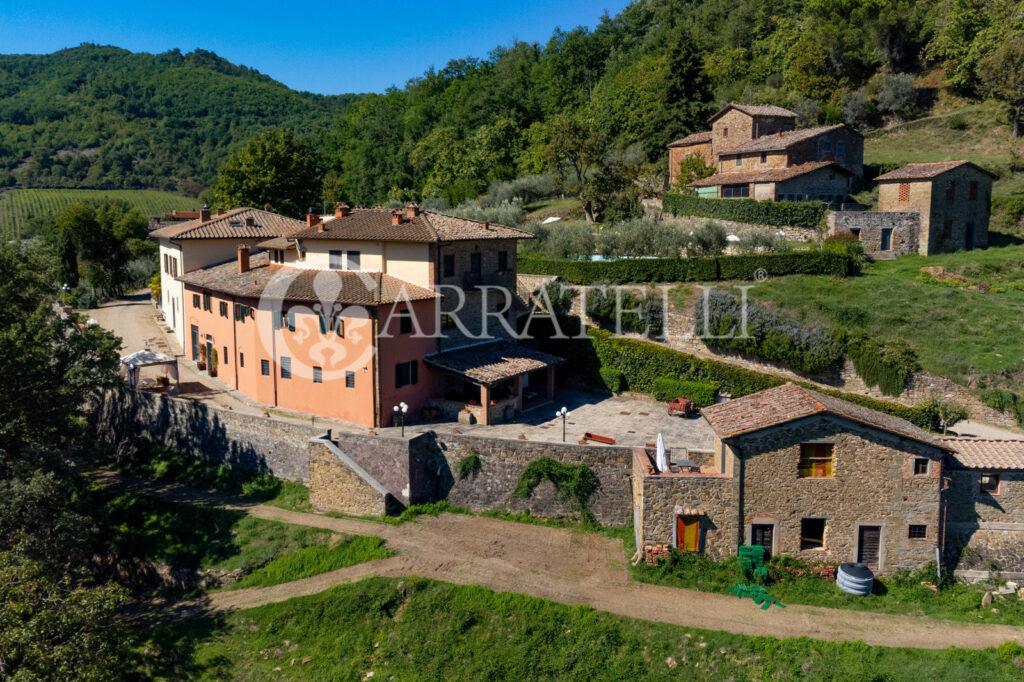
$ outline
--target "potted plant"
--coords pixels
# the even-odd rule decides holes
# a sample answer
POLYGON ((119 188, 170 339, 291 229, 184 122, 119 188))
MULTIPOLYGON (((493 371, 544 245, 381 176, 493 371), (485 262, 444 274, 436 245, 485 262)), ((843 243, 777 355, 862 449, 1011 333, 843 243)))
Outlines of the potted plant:
POLYGON ((218 356, 216 349, 213 349, 210 354, 209 359, 209 374, 212 378, 217 376, 218 356))
POLYGON ((199 346, 199 358, 197 361, 197 368, 200 370, 205 370, 207 366, 207 350, 205 346, 199 346))

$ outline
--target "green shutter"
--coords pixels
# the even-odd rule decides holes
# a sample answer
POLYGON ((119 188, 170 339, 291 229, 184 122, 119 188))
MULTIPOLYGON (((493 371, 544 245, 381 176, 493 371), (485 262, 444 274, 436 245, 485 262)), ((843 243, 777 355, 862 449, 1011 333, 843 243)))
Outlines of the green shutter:
POLYGON ((276 312, 273 316, 273 330, 277 330, 281 329, 281 321, 282 315, 280 312, 276 312))
POLYGON ((325 314, 321 313, 318 317, 319 317, 319 328, 321 334, 326 334, 328 330, 328 325, 327 318, 325 314))
POLYGON ((287 322, 289 331, 295 331, 295 315, 294 310, 289 310, 287 314, 287 322))

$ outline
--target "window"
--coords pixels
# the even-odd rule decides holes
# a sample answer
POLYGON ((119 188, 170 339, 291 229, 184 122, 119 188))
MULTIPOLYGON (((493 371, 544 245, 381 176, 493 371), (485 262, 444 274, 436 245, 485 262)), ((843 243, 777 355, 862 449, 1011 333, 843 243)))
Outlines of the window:
POLYGON ((279 359, 280 369, 280 373, 281 379, 291 379, 291 361, 290 357, 283 356, 279 359))
POLYGON ((246 317, 248 317, 251 309, 247 305, 235 303, 234 306, 234 319, 239 322, 244 323, 246 317))
POLYGON ((169 274, 170 272, 169 258, 168 254, 163 254, 162 263, 163 261, 163 272, 169 274))
POLYGON ((329 253, 329 268, 333 270, 342 270, 343 268, 342 250, 331 250, 329 253))
POLYGON ((722 185, 722 198, 742 198, 749 197, 749 184, 731 184, 731 185, 722 185))
POLYGON ((980 479, 980 492, 984 494, 995 495, 999 495, 999 475, 994 473, 982 473, 980 479))
POLYGON ((239 366, 243 368, 244 368, 244 353, 240 351, 239 354, 239 366))
POLYGON ((977 200, 978 196, 978 181, 970 181, 969 186, 969 200, 977 200))
POLYGON ((295 331, 295 315, 294 310, 289 310, 287 311, 281 310, 274 317, 274 329, 280 329, 284 327, 293 332, 295 331))
POLYGON ((443 256, 443 277, 453 277, 455 274, 455 256, 452 254, 443 256))
POLYGON ((171 273, 174 278, 178 275, 178 259, 175 257, 171 257, 171 267, 172 271, 171 273))
POLYGON ((763 151, 760 155, 760 163, 763 164, 767 163, 767 153, 763 151))
POLYGON ((729 133, 729 128, 727 127, 723 127, 722 132, 722 136, 723 138, 727 138, 729 133))
POLYGON ((322 382, 322 367, 313 366, 313 382, 318 384, 322 382))
POLYGON ((334 319, 334 330, 336 334, 339 338, 344 338, 345 323, 343 318, 337 315, 334 319))
POLYGON ((929 467, 929 460, 926 458, 915 458, 913 463, 914 469, 914 475, 927 475, 929 467))
POLYGON ((226 346, 224 346, 223 349, 222 361, 224 365, 228 365, 228 350, 226 346))
POLYGON ((952 230, 953 224, 952 220, 945 220, 943 224, 942 239, 950 239, 952 236, 952 230))
POLYGON ((262 376, 270 376, 270 367, 269 360, 263 359, 261 362, 261 372, 262 376))
POLYGON ((200 295, 198 294, 193 294, 192 299, 192 303, 194 308, 199 309, 201 306, 200 299, 200 295))
POLYGON ((946 201, 953 201, 955 198, 955 181, 950 181, 946 189, 946 201))
POLYGON ((833 455, 834 443, 806 443, 800 445, 800 454, 798 474, 799 478, 810 478, 831 477, 833 473, 833 455))
POLYGON ((349 389, 355 389, 355 372, 351 371, 345 371, 345 387, 349 389))
POLYGON ((910 183, 900 183, 898 191, 898 202, 908 202, 910 199, 910 183))
POLYGON ((800 550, 807 550, 824 549, 825 519, 819 518, 802 518, 801 523, 800 550))
POLYGON ((845 154, 845 143, 837 143, 836 147, 836 151, 838 156, 844 156, 845 154))
POLYGON ((923 524, 910 524, 908 530, 908 539, 927 539, 927 526, 923 524))
POLYGON ((823 142, 822 149, 823 147, 823 152, 826 154, 831 154, 832 152, 832 146, 831 142, 823 142))
POLYGON ((738 167, 742 166, 743 162, 743 158, 742 155, 736 157, 735 162, 735 166, 738 167))
POLYGON ((412 316, 410 311, 404 311, 399 317, 399 334, 408 334, 413 332, 413 323, 412 316))
POLYGON ((451 313, 440 313, 440 323, 442 329, 447 329, 455 326, 456 324, 454 315, 451 313))
POLYGON ((360 251, 347 251, 347 269, 350 271, 360 271, 360 251))
POLYGON ((400 388, 404 386, 416 384, 418 379, 417 372, 418 368, 416 359, 411 361, 402 363, 397 363, 395 367, 395 374, 396 388, 400 388))
POLYGON ((228 303, 223 301, 219 303, 219 313, 221 317, 228 318, 228 303))
POLYGON ((481 272, 481 254, 478 252, 471 254, 470 259, 470 268, 473 274, 479 275, 481 272))
POLYGON ((508 252, 504 251, 500 251, 497 255, 498 267, 498 272, 506 272, 508 269, 508 252))
POLYGON ((208 293, 204 293, 202 296, 202 304, 203 310, 207 311, 211 311, 211 295, 208 293))

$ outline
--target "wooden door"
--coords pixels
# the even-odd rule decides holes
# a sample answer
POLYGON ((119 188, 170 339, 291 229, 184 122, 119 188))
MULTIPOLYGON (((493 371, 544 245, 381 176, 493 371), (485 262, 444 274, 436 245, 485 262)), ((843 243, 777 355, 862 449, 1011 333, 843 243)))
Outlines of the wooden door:
POLYGON ((874 526, 861 526, 859 530, 858 557, 858 562, 866 565, 873 569, 877 570, 879 562, 880 548, 880 537, 881 531, 880 527, 874 526))
POLYGON ((676 540, 678 548, 684 551, 690 551, 695 552, 699 551, 699 517, 695 516, 677 516, 676 540))
POLYGON ((769 558, 772 554, 773 538, 773 532, 774 526, 769 524, 755 524, 752 526, 751 539, 751 545, 762 546, 765 550, 765 556, 769 558))

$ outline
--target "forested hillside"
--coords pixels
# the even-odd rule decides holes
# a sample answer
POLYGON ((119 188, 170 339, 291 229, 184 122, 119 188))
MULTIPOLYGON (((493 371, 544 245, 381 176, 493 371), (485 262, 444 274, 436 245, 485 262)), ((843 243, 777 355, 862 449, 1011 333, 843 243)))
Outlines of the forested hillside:
POLYGON ((1007 0, 638 0, 615 16, 603 16, 594 28, 556 29, 546 44, 519 42, 496 48, 484 58, 463 57, 379 95, 324 97, 294 92, 255 71, 230 65, 211 53, 131 54, 119 49, 85 46, 48 56, 0 56, 0 165, 0 183, 17 181, 27 186, 151 187, 171 188, 183 181, 212 182, 219 164, 246 139, 270 127, 290 127, 323 155, 324 200, 368 204, 387 200, 443 196, 453 204, 487 190, 492 182, 545 171, 567 160, 552 147, 576 148, 597 158, 624 151, 648 163, 647 174, 664 172, 666 142, 704 127, 706 116, 727 100, 775 103, 799 112, 802 125, 845 121, 871 128, 926 113, 942 95, 969 100, 992 96, 1004 102, 1001 115, 1008 123, 1017 88, 1017 57, 1024 59, 1024 3, 1007 0))
POLYGON ((85 45, 47 55, 0 55, 0 186, 18 183, 28 187, 153 188, 195 194, 211 181, 224 158, 254 135, 274 127, 288 127, 306 135, 321 131, 355 99, 350 96, 330 97, 296 92, 252 69, 234 65, 209 52, 199 51, 183 54, 176 50, 161 54, 131 53, 120 48, 85 45))

